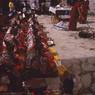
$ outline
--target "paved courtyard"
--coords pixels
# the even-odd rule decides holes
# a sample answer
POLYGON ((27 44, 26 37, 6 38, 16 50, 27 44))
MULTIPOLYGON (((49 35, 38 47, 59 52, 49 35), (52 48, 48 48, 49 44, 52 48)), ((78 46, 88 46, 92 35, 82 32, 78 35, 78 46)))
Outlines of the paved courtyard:
MULTIPOLYGON (((68 59, 86 57, 91 57, 95 56, 95 40, 91 39, 87 39, 81 38, 78 36, 78 32, 80 31, 66 31, 66 30, 55 27, 54 24, 51 23, 51 17, 46 15, 44 17, 43 15, 38 17, 39 22, 43 24, 44 26, 45 28, 46 26, 46 31, 50 32, 49 33, 48 35, 54 39, 56 45, 55 46, 57 50, 57 52, 58 52, 61 59, 68 59)), ((88 23, 95 32, 95 18, 93 17, 88 16, 88 23)), ((78 22, 78 29, 84 29, 82 28, 87 29, 88 27, 88 25, 86 24, 79 24, 78 22)), ((68 22, 64 25, 67 26, 68 22)))
MULTIPOLYGON (((79 31, 69 31, 62 29, 59 28, 54 26, 55 25, 51 23, 51 17, 46 15, 45 16, 41 15, 43 16, 38 16, 38 18, 39 22, 43 24, 46 32, 49 32, 48 35, 49 36, 53 38, 55 42, 55 47, 61 59, 62 63, 67 69, 68 70, 75 76, 74 79, 75 79, 74 84, 75 84, 74 91, 74 95, 95 95, 95 39, 88 39, 80 38, 78 35, 79 31)), ((88 16, 88 23, 95 33, 95 17, 88 16)), ((51 79, 47 81, 49 81, 52 83, 48 83, 49 87, 58 87, 57 79, 54 80, 56 81, 52 81, 51 79), (56 84, 56 86, 53 85, 56 84)), ((78 30, 85 29, 89 29, 87 24, 78 24, 78 30)), ((65 23, 65 28, 67 28, 68 23, 69 22, 65 23)))

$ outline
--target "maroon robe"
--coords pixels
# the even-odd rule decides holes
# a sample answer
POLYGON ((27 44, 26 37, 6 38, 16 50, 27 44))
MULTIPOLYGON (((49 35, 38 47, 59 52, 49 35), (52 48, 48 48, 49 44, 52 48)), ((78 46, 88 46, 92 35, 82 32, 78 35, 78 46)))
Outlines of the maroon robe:
POLYGON ((1 55, 3 48, 3 44, 2 46, 3 43, 4 33, 0 31, 0 53, 1 55))
POLYGON ((83 16, 83 20, 81 17, 80 19, 80 21, 79 19, 80 23, 86 23, 87 19, 88 12, 89 8, 89 0, 85 0, 87 1, 83 1, 82 6, 82 10, 81 11, 83 16))
POLYGON ((69 30, 75 31, 77 26, 77 24, 79 17, 79 13, 78 9, 80 8, 81 4, 81 2, 76 2, 72 8, 70 16, 69 26, 69 30))

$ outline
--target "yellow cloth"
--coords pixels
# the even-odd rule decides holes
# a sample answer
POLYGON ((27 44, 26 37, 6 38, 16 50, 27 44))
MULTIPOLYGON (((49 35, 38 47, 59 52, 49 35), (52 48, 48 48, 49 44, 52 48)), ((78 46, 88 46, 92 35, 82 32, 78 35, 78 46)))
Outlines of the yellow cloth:
POLYGON ((53 47, 49 47, 49 51, 53 54, 54 58, 54 60, 56 63, 57 68, 59 76, 63 76, 65 71, 67 71, 66 67, 65 66, 61 64, 61 60, 55 48, 53 47))
POLYGON ((56 63, 59 76, 64 76, 64 72, 67 71, 67 68, 59 62, 56 63))
POLYGON ((54 58, 55 61, 59 61, 60 59, 60 58, 55 48, 53 47, 49 47, 50 52, 53 54, 54 58))

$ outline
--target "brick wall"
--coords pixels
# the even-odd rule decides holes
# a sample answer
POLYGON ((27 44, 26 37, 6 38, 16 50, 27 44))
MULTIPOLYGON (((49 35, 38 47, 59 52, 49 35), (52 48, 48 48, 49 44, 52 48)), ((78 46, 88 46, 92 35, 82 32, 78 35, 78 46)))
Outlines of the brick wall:
POLYGON ((75 95, 95 95, 95 57, 90 57, 88 58, 84 58, 74 59, 70 59, 66 60, 64 59, 62 60, 62 64, 64 64, 64 66, 68 68, 68 69, 75 77, 74 76, 75 80, 74 83, 75 81, 74 94, 75 95))

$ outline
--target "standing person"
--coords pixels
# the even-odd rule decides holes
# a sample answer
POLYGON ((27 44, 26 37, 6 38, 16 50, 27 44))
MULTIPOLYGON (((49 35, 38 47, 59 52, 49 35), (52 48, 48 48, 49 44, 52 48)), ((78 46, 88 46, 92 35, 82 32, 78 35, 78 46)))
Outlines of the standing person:
POLYGON ((45 4, 46 0, 39 0, 39 9, 41 14, 45 13, 45 8, 46 10, 45 4))
POLYGON ((0 55, 2 55, 3 45, 4 34, 0 26, 0 55))
POLYGON ((67 0, 67 5, 72 6, 73 6, 76 0, 67 0))
POLYGON ((39 7, 39 0, 29 0, 30 8, 33 10, 38 11, 39 7))
MULTIPOLYGON (((24 82, 26 82, 26 87, 28 84, 28 90, 33 93, 30 94, 35 95, 47 95, 45 94, 47 89, 47 84, 45 79, 43 78, 32 78, 30 79, 24 82)), ((27 90, 27 86, 25 89, 27 90)))
POLYGON ((23 6, 20 0, 14 0, 14 2, 15 10, 18 11, 22 10, 23 6))
POLYGON ((50 2, 50 6, 54 7, 60 3, 60 0, 51 0, 50 2))
POLYGON ((69 30, 74 31, 75 31, 77 27, 77 23, 79 19, 79 15, 83 20, 83 14, 82 16, 81 10, 82 0, 77 0, 73 6, 71 11, 69 25, 69 30))
POLYGON ((67 71, 65 71, 63 77, 61 81, 62 81, 62 95, 73 95, 74 82, 74 80, 72 74, 71 74, 67 71))
POLYGON ((5 14, 7 14, 9 10, 9 5, 8 7, 9 1, 10 0, 2 0, 2 6, 3 14, 7 15, 5 14))
POLYGON ((85 24, 87 22, 87 18, 89 7, 89 0, 83 0, 81 8, 81 13, 82 11, 83 18, 80 17, 79 20, 80 23, 85 24))
POLYGON ((0 0, 0 12, 1 14, 2 6, 2 0, 0 0))

